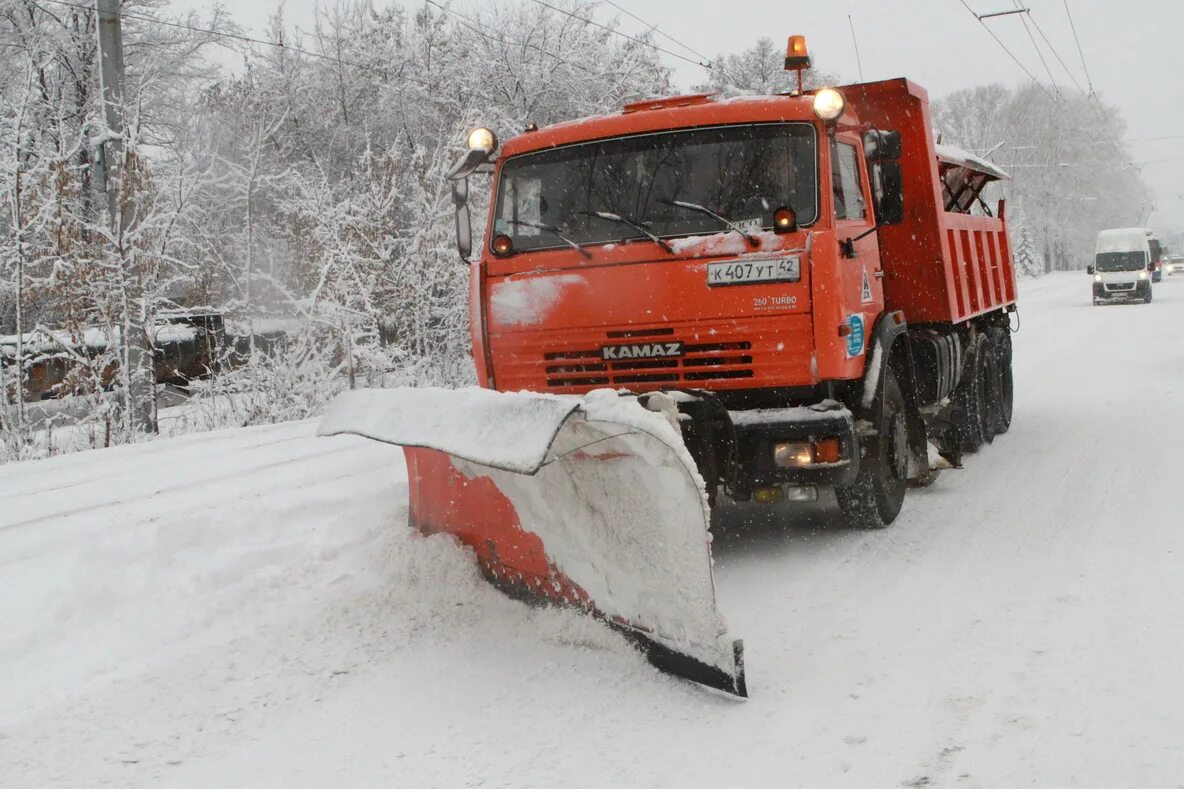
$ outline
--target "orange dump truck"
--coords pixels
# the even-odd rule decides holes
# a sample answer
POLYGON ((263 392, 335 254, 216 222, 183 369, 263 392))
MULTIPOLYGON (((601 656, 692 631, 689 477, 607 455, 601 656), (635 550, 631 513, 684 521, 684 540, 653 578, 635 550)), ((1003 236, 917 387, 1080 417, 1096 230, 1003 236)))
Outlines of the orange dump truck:
MULTIPOLYGON (((829 487, 851 524, 882 528, 898 516, 909 484, 931 481, 930 444, 952 463, 1009 427, 1012 397, 1009 312, 1015 309, 1016 285, 1001 201, 993 210, 982 199, 983 188, 1007 174, 967 152, 935 144, 926 91, 904 79, 775 95, 726 99, 704 94, 640 101, 615 114, 526 130, 499 148, 491 130, 474 130, 466 155, 453 171, 460 253, 470 264, 473 354, 480 386, 506 395, 438 392, 399 401, 356 401, 328 420, 325 432, 357 432, 408 446, 412 520, 427 531, 449 531, 471 546, 487 575, 505 589, 586 606, 641 640, 658 666, 743 695, 743 666, 739 643, 722 640, 722 619, 699 616, 714 601, 706 534, 708 509, 726 500, 808 501, 829 487), (493 169, 493 197, 480 250, 471 253, 467 176, 493 169), (653 542, 686 545, 671 556, 646 559, 651 568, 668 559, 673 576, 618 565, 653 542), (534 428, 542 433, 530 457, 507 460, 498 453, 534 428), (675 603, 653 597, 672 588, 697 611, 670 616, 675 603), (424 416, 431 404, 454 415, 449 422, 424 416), (367 409, 368 431, 346 417, 367 409), (682 519, 674 537, 661 519, 682 519), (678 513, 661 509, 679 495, 678 513)), ((786 67, 799 70, 808 64, 803 40, 793 37, 786 67)))

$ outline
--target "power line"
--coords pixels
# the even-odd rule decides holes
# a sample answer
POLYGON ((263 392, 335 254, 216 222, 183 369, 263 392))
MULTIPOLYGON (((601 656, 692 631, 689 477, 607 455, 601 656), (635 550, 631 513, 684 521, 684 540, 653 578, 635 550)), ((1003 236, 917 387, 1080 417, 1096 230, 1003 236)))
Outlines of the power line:
MULTIPOLYGON (((1090 82, 1090 91, 1087 93, 1076 80, 1059 54, 1040 28, 1030 10, 1026 14, 1047 44, 1049 49, 1063 67, 1073 83, 1086 99, 1087 103, 1098 118, 1099 123, 1102 128, 1106 128, 1104 112, 1090 82)), ((1126 163, 1128 168, 1134 167, 1134 163, 1130 160, 1126 150, 1115 135, 1106 132, 1103 137, 1118 153, 1126 163)), ((1082 63, 1088 83, 1089 78, 1084 59, 1082 54, 1082 63)), ((1081 53, 1080 44, 1078 40, 1079 55, 1081 53)), ((1070 23, 1072 27, 1072 19, 1070 15, 1070 23)), ((1076 41, 1076 33, 1074 28, 1074 36, 1076 41)), ((1068 9, 1066 0, 1066 11, 1068 9)), ((1018 6, 1018 0, 1015 1, 1018 6)))
MULTIPOLYGON (((1089 90, 1086 99, 1103 125, 1105 121, 1105 113, 1092 82, 1080 40, 1077 33, 1071 11, 1068 4, 1068 0, 1062 0, 1083 68, 1089 90)), ((1128 167, 1134 168, 1135 164, 1130 160, 1125 151, 1114 138, 1110 136, 1109 141, 1121 154, 1127 163, 1128 167)))
MULTIPOLYGON (((963 5, 987 31, 1029 78, 1051 98, 1055 100, 1057 96, 1047 90, 1003 43, 990 29, 979 15, 975 13, 965 0, 959 0, 963 5)), ((1085 68, 1087 80, 1090 85, 1090 93, 1086 96, 1087 103, 1098 117, 1101 128, 1105 129, 1105 119, 1103 109, 1093 89, 1092 82, 1089 82, 1088 70, 1085 68), (1094 100, 1091 104, 1088 99, 1094 100)), ((1125 150, 1117 140, 1111 134, 1103 133, 1104 140, 1114 147, 1128 169, 1135 168, 1125 150)), ((1080 44, 1078 39, 1079 54, 1081 53, 1080 44)), ((1082 54, 1083 70, 1084 68, 1084 58, 1082 54)), ((1067 0, 1065 0, 1067 12, 1068 10, 1067 0)), ((1030 10, 1026 12, 1030 18, 1030 10)), ((1076 40, 1076 33, 1074 29, 1074 35, 1076 40)), ((1072 26, 1071 14, 1070 21, 1072 26)))
MULTIPOLYGON (((1056 83, 1048 64, 1029 27, 1027 17, 1031 12, 1024 9, 1027 13, 1020 16, 1021 22, 1032 44, 1045 71, 1049 78, 1055 92, 1060 96, 1060 90, 1056 83)), ((1013 0, 1018 10, 1021 8, 1018 0, 1013 0)))
POLYGON ((1074 38, 1089 89, 1089 95, 1092 96, 1096 94, 1088 70, 1081 45, 1067 0, 1063 0, 1064 6, 1074 38))
POLYGON ((1050 92, 1023 64, 991 29, 986 23, 971 7, 965 0, 959 0, 966 9, 996 42, 1028 77, 1048 95, 1055 100, 1055 95, 1050 92))
MULTIPOLYGON (((280 43, 233 33, 202 28, 125 11, 120 11, 116 14, 122 18, 149 22, 164 26, 211 36, 236 40, 249 43, 259 44, 337 63, 354 68, 379 73, 373 67, 349 61, 329 55, 280 43)), ((44 2, 90 12, 94 11, 93 6, 60 0, 37 0, 44 2)), ((426 86, 432 85, 427 80, 405 75, 398 75, 403 79, 426 86)))
POLYGON ((1053 55, 1060 64, 1071 81, 1078 90, 1085 94, 1085 91, 1078 82, 1073 74, 1043 31, 1035 19, 1030 10, 1028 10, 1027 16, 1053 55))
POLYGON ((700 58, 702 60, 694 60, 654 44, 641 38, 634 37, 591 19, 573 13, 540 0, 531 0, 539 5, 569 17, 601 29, 613 34, 700 67, 720 72, 725 78, 732 79, 733 77, 721 62, 716 62, 660 30, 657 26, 649 23, 625 9, 613 0, 604 0, 610 5, 700 58))
POLYGON ((1137 138, 1131 138, 1126 141, 1130 142, 1138 142, 1159 141, 1180 139, 1184 139, 1184 134, 1177 135, 1173 135, 1157 136, 1137 138))
MULTIPOLYGON (((424 0, 425 2, 458 19, 462 26, 489 41, 506 45, 527 47, 553 58, 558 62, 599 78, 607 79, 604 73, 596 71, 578 63, 568 60, 557 54, 533 43, 500 37, 493 36, 481 29, 479 21, 458 12, 434 0, 424 0)), ((630 88, 619 81, 609 79, 616 86, 628 92, 630 88)))
POLYGON ((621 12, 687 51, 706 62, 710 62, 711 59, 659 29, 656 24, 652 24, 647 22, 623 7, 613 0, 603 0, 609 5, 621 12))
POLYGON ((555 6, 542 0, 531 0, 536 4, 561 14, 601 29, 613 34, 692 64, 710 69, 713 65, 709 62, 701 62, 672 51, 640 38, 636 38, 596 21, 555 6))
POLYGON ((1130 163, 1134 166, 1141 167, 1150 164, 1156 164, 1166 162, 1179 161, 1184 160, 1184 156, 1175 156, 1171 157, 1167 157, 1147 160, 1130 163))

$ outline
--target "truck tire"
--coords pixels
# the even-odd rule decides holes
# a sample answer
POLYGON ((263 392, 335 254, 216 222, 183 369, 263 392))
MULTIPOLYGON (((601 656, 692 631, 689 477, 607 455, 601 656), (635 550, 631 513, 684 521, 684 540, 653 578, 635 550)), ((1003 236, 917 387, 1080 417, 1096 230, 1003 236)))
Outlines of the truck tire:
POLYGON ((958 449, 963 453, 974 453, 981 447, 985 440, 983 375, 981 370, 986 340, 980 333, 969 346, 967 368, 952 398, 951 419, 955 426, 958 449))
POLYGON ((893 522, 901 510, 907 488, 908 462, 908 439, 906 405, 902 390, 891 365, 884 365, 883 396, 879 400, 879 413, 872 416, 878 427, 878 434, 870 440, 868 451, 861 459, 859 474, 853 484, 836 487, 836 498, 848 525, 866 529, 880 529, 893 522))
POLYGON ((989 330, 984 334, 980 348, 982 354, 979 372, 982 377, 981 389, 982 393, 982 435, 984 444, 991 444, 998 431, 998 424, 1000 417, 1002 395, 1000 389, 1001 384, 998 365, 997 346, 989 330))
POLYGON ((1151 303, 1152 299, 1152 289, 1150 285, 1148 285, 1145 292, 1143 300, 1144 303, 1147 304, 1151 303))
POLYGON ((995 355, 998 379, 998 394, 999 398, 996 411, 995 434, 1004 434, 1009 430, 1012 419, 1014 406, 1014 384, 1012 364, 1012 343, 1009 329, 997 327, 989 330, 995 355))

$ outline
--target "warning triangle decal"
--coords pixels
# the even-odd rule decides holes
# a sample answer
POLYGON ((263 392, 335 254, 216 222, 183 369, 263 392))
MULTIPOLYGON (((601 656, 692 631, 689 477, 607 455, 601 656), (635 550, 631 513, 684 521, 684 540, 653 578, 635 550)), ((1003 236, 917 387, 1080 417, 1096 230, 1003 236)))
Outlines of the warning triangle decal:
POLYGON ((862 271, 861 298, 861 303, 865 304, 870 303, 874 300, 869 277, 866 268, 862 271))

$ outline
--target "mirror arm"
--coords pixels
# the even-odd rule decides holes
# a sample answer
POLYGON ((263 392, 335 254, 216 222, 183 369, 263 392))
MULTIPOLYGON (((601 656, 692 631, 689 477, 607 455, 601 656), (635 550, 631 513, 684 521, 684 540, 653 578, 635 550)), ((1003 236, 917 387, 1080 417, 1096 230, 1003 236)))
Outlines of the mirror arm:
POLYGON ((878 222, 865 231, 853 237, 851 237, 839 242, 840 252, 843 257, 853 259, 857 256, 854 243, 879 230, 881 226, 878 222))
POLYGON ((848 239, 852 242, 858 241, 871 234, 879 230, 882 225, 878 222, 869 229, 850 239, 848 239))
POLYGON ((470 149, 465 154, 447 174, 446 177, 448 180, 455 181, 465 178, 473 172, 481 165, 485 163, 488 157, 487 153, 479 149, 470 149))

